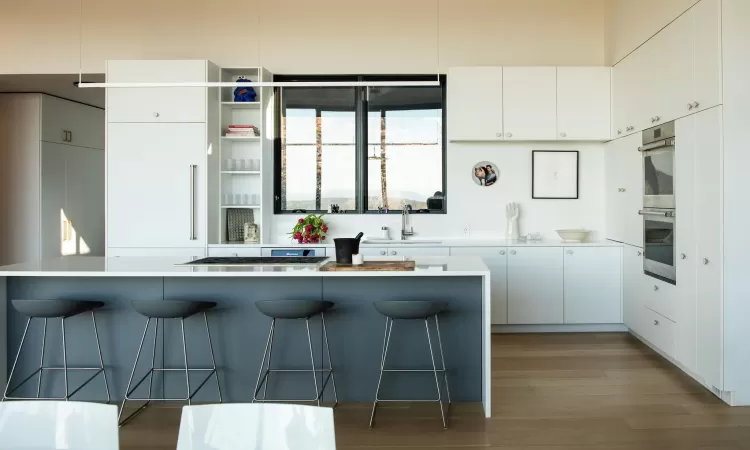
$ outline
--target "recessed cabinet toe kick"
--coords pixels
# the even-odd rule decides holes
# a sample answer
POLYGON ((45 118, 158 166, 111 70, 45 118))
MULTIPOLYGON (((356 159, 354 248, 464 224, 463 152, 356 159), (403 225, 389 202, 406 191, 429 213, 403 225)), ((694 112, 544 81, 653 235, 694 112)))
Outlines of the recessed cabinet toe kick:
MULTIPOLYGON (((260 313, 254 303, 259 300, 321 300, 333 302, 334 306, 325 312, 325 324, 339 402, 373 402, 378 382, 385 319, 372 305, 378 300, 424 300, 446 302, 446 308, 440 315, 440 327, 452 402, 482 402, 487 418, 490 414, 489 304, 484 300, 489 292, 489 272, 479 257, 415 258, 416 269, 408 272, 321 272, 313 265, 233 267, 195 267, 175 266, 185 258, 124 257, 116 258, 74 258, 79 263, 62 260, 0 268, 0 320, 0 334, 8 340, 0 339, 0 381, 5 384, 7 354, 15 356, 24 330, 25 318, 8 305, 11 299, 23 298, 97 300, 106 303, 96 314, 102 351, 113 401, 122 400, 146 319, 134 311, 130 301, 200 300, 218 303, 207 315, 223 402, 251 402, 272 319, 260 313)), ((272 366, 288 368, 309 368, 310 354, 305 326, 276 322, 272 366)), ((420 369, 433 368, 424 328, 395 325, 393 338, 409 344, 388 348, 388 362, 396 367, 420 369)), ((380 398, 433 399, 436 385, 424 382, 425 377, 385 377, 380 387, 380 398)), ((210 367, 212 362, 207 340, 191 336, 205 336, 205 325, 200 314, 183 321, 188 341, 187 358, 191 367, 210 367)), ((160 326, 156 353, 165 355, 161 367, 184 367, 180 324, 164 321, 160 326)), ((66 319, 66 339, 85 343, 67 349, 69 365, 91 363, 90 323, 77 316, 66 319)), ((313 377, 301 374, 269 377, 268 390, 278 397, 290 399, 309 398, 313 377)), ((185 396, 185 380, 183 374, 156 375, 154 391, 168 399, 185 396)), ((317 368, 329 367, 327 353, 323 353, 322 325, 318 316, 309 320, 312 350, 317 368)), ((22 379, 39 367, 38 352, 22 352, 15 371, 22 379)), ((76 394, 71 400, 98 400, 101 396, 100 385, 93 383, 76 394)), ((62 374, 45 374, 41 392, 63 385, 62 374)), ((42 334, 30 329, 23 348, 40 348, 42 334)), ((200 389, 192 400, 196 402, 216 401, 216 390, 200 389)), ((35 396, 37 382, 21 385, 20 394, 35 396)), ((327 390, 321 401, 333 404, 333 396, 327 390)), ((141 386, 133 397, 144 397, 148 388, 141 386)), ((51 351, 45 363, 58 364, 51 351)))

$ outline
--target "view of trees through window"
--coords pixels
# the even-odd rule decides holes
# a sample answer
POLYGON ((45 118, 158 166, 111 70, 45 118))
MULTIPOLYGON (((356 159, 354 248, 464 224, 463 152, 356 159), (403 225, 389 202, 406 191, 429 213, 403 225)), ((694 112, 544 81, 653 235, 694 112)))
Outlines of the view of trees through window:
POLYGON ((400 210, 405 202, 416 211, 429 209, 443 212, 442 195, 444 191, 443 86, 435 87, 319 88, 280 88, 278 168, 277 173, 278 212, 311 211, 327 211, 330 205, 338 205, 342 212, 363 212, 370 210, 400 210))

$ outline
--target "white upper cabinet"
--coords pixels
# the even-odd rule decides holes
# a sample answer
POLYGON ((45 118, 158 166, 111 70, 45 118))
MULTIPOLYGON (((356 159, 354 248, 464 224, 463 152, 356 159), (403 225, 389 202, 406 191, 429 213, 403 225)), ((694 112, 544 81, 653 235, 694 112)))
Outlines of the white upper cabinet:
POLYGON ((721 0, 701 0, 679 17, 617 64, 613 70, 613 127, 612 134, 615 138, 698 112, 722 103, 721 34, 721 0))
POLYGON ((643 204, 642 154, 637 150, 641 143, 641 135, 638 133, 607 143, 605 147, 606 210, 606 238, 642 248, 643 242, 643 227, 642 218, 638 213, 643 204))
POLYGON ((557 140, 557 94, 556 67, 504 67, 503 72, 503 127, 506 140, 557 140))
POLYGON ((610 89, 611 67, 457 67, 449 69, 447 87, 447 133, 449 141, 541 140, 608 140, 610 136, 610 89))
POLYGON ((557 125, 558 139, 565 140, 608 140, 610 135, 610 87, 611 69, 607 67, 557 67, 557 125))
POLYGON ((721 37, 721 0, 702 0, 689 11, 693 14, 694 32, 694 77, 693 97, 687 101, 692 103, 694 112, 715 106, 722 103, 722 72, 721 37))
POLYGON ((449 69, 447 81, 447 114, 448 120, 447 129, 448 139, 452 141, 473 140, 497 140, 503 138, 503 67, 457 67, 449 69))
POLYGON ((622 249, 618 247, 565 247, 564 264, 564 324, 605 324, 622 322, 621 305, 621 271, 622 249))
MULTIPOLYGON (((206 122, 207 89, 202 87, 173 87, 164 89, 150 88, 107 88, 107 121, 111 123, 122 122, 130 123, 145 122, 157 123, 162 122, 206 122)), ((133 61, 107 61, 107 82, 207 82, 207 61, 203 60, 135 60, 133 61)))
POLYGON ((563 247, 510 247, 508 251, 507 281, 508 285, 508 324, 563 324, 563 247))
POLYGON ((169 248, 206 247, 206 133, 204 124, 193 124, 116 123, 108 125, 107 229, 108 248, 124 247, 137 248, 169 248))
POLYGON ((47 95, 42 95, 42 141, 99 149, 104 149, 105 143, 105 115, 104 110, 74 102, 47 95))

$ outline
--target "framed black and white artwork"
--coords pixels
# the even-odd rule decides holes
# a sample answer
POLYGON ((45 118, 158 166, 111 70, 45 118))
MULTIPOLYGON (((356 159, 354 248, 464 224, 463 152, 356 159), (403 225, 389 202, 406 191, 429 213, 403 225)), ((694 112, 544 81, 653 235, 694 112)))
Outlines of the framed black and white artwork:
POLYGON ((532 150, 532 199, 579 199, 579 182, 578 178, 579 162, 579 151, 558 151, 532 150))

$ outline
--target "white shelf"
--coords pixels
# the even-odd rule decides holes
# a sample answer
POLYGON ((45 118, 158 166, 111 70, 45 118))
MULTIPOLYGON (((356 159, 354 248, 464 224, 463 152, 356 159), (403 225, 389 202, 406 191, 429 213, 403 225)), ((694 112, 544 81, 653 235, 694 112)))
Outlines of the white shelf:
POLYGON ((256 109, 260 108, 260 102, 256 101, 257 102, 236 102, 229 101, 225 102, 222 102, 222 105, 236 109, 256 109))
POLYGON ((222 136, 222 139, 234 141, 258 141, 260 140, 260 136, 222 136))
POLYGON ((224 170, 226 171, 221 171, 222 174, 230 174, 235 175, 233 174, 242 175, 260 175, 261 171, 250 171, 238 170, 228 171, 224 170))
POLYGON ((224 209, 232 208, 241 209, 259 209, 262 207, 259 205, 222 205, 221 208, 224 209))

